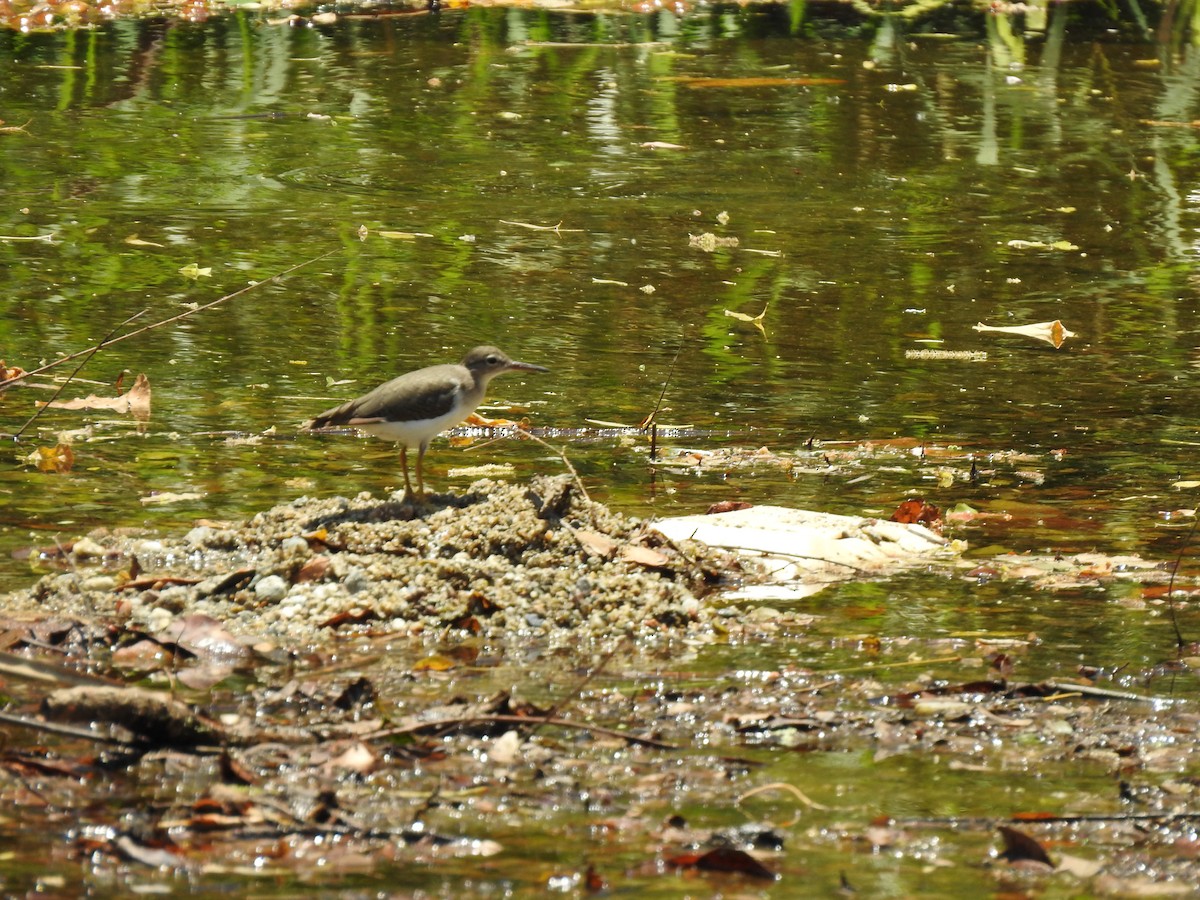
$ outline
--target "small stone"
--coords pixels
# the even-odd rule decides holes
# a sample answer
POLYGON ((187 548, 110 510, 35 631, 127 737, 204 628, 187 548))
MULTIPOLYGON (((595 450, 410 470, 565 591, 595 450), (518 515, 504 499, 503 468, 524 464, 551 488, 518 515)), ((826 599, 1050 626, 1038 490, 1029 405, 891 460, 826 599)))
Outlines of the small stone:
POLYGON ((283 540, 280 546, 282 551, 289 554, 296 553, 301 554, 306 557, 311 554, 311 550, 307 540, 299 536, 292 536, 283 540))
POLYGON ((171 611, 160 607, 155 607, 145 613, 144 618, 145 625, 148 631, 153 632, 161 632, 168 628, 175 617, 171 611))
POLYGON ((748 620, 756 622, 771 622, 779 619, 781 614, 779 610, 770 607, 760 606, 749 611, 746 616, 748 620))
POLYGON ((159 594, 158 601, 159 605, 175 612, 181 612, 187 607, 191 597, 191 592, 189 588, 181 586, 173 586, 165 589, 159 594))
POLYGON ((360 567, 352 567, 348 572, 344 580, 344 586, 348 593, 353 594, 359 593, 369 587, 371 582, 365 571, 360 567))
POLYGON ((116 582, 114 577, 107 575, 96 575, 85 579, 80 586, 81 591, 99 591, 104 592, 111 591, 116 587, 116 582))
POLYGON ((254 587, 255 592, 259 599, 268 602, 277 602, 283 599, 288 593, 289 585, 283 578, 277 575, 267 575, 259 580, 254 587))
POLYGON ((77 557, 102 557, 106 555, 108 551, 101 545, 94 540, 88 537, 84 537, 74 542, 72 549, 72 553, 77 557))
POLYGON ((184 537, 184 541, 188 546, 197 548, 205 545, 211 538, 215 530, 207 526, 197 526, 189 531, 184 537))

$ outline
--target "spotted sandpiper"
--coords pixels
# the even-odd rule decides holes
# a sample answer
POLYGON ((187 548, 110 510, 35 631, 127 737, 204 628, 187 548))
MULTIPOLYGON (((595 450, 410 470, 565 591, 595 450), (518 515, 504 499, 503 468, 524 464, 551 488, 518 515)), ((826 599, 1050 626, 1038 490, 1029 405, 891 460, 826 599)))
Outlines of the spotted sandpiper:
POLYGON ((542 366, 515 361, 494 346, 478 346, 469 351, 459 364, 440 364, 412 371, 391 380, 361 396, 325 411, 303 425, 310 430, 339 426, 351 426, 374 436, 400 443, 405 484, 405 499, 425 503, 422 466, 424 455, 433 437, 465 420, 483 400, 488 383, 496 376, 509 371, 549 371, 542 366), (407 453, 408 448, 417 448, 417 490, 414 496, 408 472, 407 453))

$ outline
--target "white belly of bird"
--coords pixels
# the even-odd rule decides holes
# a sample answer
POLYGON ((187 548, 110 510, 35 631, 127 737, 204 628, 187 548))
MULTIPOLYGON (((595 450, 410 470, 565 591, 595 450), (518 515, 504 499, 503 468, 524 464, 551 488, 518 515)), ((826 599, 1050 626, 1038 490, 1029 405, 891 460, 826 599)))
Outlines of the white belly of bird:
POLYGON ((471 410, 453 411, 436 418, 401 422, 381 422, 356 425, 361 431, 379 438, 404 444, 410 448, 418 448, 421 444, 430 440, 438 434, 459 424, 467 418, 471 410))

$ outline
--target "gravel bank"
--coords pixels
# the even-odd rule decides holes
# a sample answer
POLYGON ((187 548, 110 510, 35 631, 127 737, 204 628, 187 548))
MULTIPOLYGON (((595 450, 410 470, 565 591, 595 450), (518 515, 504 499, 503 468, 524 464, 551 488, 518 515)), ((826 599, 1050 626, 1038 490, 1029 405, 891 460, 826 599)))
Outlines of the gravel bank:
POLYGON ((740 565, 731 556, 691 542, 671 543, 644 523, 585 499, 568 477, 540 478, 523 485, 484 480, 474 483, 465 494, 432 496, 428 508, 417 510, 390 497, 300 498, 228 527, 205 523, 176 538, 99 530, 73 543, 65 560, 71 570, 45 576, 30 589, 8 595, 0 605, 11 612, 32 611, 91 618, 115 615, 157 632, 182 614, 203 613, 219 620, 236 633, 287 644, 310 643, 347 630, 410 634, 463 630, 489 638, 516 637, 581 642, 656 632, 705 629, 712 613, 700 598, 716 583, 741 577, 740 565))

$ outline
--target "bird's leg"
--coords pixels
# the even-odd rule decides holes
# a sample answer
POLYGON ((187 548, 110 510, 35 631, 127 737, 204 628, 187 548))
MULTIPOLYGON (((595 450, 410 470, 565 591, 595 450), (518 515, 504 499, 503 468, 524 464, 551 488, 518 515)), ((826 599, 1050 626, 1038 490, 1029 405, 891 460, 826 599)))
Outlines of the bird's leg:
POLYGON ((417 503, 425 504, 426 498, 423 482, 423 458, 428 446, 429 441, 422 441, 418 449, 418 453, 416 465, 416 472, 418 487, 417 503))
MULTIPOLYGON (((412 488, 409 477, 407 458, 407 447, 402 443, 400 448, 402 469, 404 474, 405 492, 401 502, 408 502, 412 500, 413 494, 412 488)), ((418 456, 418 473, 419 471, 420 462, 418 456)))

